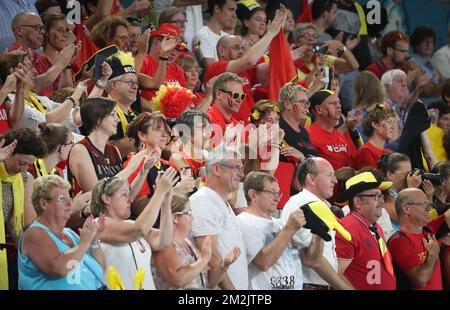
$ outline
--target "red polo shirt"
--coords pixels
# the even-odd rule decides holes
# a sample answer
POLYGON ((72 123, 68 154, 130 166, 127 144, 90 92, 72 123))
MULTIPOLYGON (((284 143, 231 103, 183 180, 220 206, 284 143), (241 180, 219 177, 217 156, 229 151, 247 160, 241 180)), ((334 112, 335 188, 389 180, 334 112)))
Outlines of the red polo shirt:
MULTIPOLYGON (((348 241, 339 234, 336 234, 336 254, 338 259, 351 260, 350 264, 345 271, 344 275, 350 282, 355 289, 360 290, 396 290, 396 278, 391 276, 387 271, 383 264, 381 253, 376 239, 372 233, 367 229, 370 225, 367 221, 361 214, 352 211, 351 213, 344 217, 341 221, 344 228, 351 234, 352 240, 348 241), (366 225, 356 218, 355 216, 362 220, 366 225)), ((384 236, 382 230, 378 224, 376 224, 377 232, 384 240, 384 236)))
MULTIPOLYGON (((186 80, 183 71, 180 66, 174 63, 168 63, 166 69, 166 73, 165 77, 164 84, 172 84, 181 86, 186 88, 186 80)), ((152 77, 156 74, 158 66, 158 62, 153 59, 151 55, 147 55, 144 59, 143 64, 141 68, 141 73, 145 74, 152 77)), ((155 95, 157 91, 149 90, 141 91, 141 96, 147 100, 151 100, 155 95)))
MULTIPOLYGON (((252 85, 257 84, 257 71, 255 66, 243 71, 238 74, 244 80, 243 87, 243 91, 247 94, 246 98, 242 103, 239 111, 232 116, 239 121, 244 121, 245 123, 249 123, 249 117, 251 113, 251 109, 254 103, 252 91, 252 85)), ((205 82, 208 82, 210 79, 227 71, 226 69, 229 61, 218 61, 209 67, 205 74, 205 82)))
POLYGON ((347 140, 343 134, 338 130, 335 129, 331 132, 326 131, 314 122, 305 130, 307 130, 312 144, 318 152, 320 157, 327 159, 331 164, 335 170, 344 167, 348 167, 352 166, 352 162, 356 149, 353 143, 347 140))
MULTIPOLYGON (((381 58, 378 62, 368 65, 365 69, 365 71, 369 71, 373 73, 377 76, 380 81, 382 76, 386 71, 392 70, 383 62, 381 58)), ((408 69, 406 67, 402 66, 395 66, 397 67, 391 69, 400 69, 406 73, 408 73, 408 69)))

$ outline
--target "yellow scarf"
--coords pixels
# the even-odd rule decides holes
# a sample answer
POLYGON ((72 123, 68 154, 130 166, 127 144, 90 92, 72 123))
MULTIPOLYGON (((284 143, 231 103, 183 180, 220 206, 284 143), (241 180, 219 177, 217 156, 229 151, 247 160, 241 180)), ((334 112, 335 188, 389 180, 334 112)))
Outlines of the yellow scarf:
MULTIPOLYGON (((0 166, 0 235, 0 243, 6 243, 5 224, 3 213, 3 207, 2 205, 3 199, 1 182, 7 182, 12 184, 14 205, 14 229, 16 236, 19 236, 24 226, 24 185, 22 177, 20 173, 10 176, 6 170, 5 164, 1 161, 0 166)), ((0 252, 0 290, 8 289, 8 274, 6 249, 2 249, 0 252)))
POLYGON ((26 104, 35 109, 36 109, 44 114, 48 113, 47 112, 47 109, 35 95, 30 91, 28 94, 28 98, 25 98, 24 100, 26 104))
MULTIPOLYGON (((125 137, 127 132, 127 128, 129 124, 122 110, 118 104, 115 105, 116 112, 121 122, 121 125, 124 137, 125 137)), ((129 107, 128 112, 128 113, 134 120, 136 117, 136 116, 129 107)))
POLYGON ((34 165, 36 172, 37 177, 43 176, 51 174, 55 174, 55 168, 50 171, 50 173, 48 173, 43 159, 36 159, 34 163, 34 165))

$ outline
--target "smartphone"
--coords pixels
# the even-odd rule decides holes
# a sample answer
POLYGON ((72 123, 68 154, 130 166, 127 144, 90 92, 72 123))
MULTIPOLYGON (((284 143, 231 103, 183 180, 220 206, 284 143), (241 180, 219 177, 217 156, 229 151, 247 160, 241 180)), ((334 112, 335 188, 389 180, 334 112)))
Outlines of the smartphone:
POLYGON ((325 47, 323 42, 317 42, 313 47, 313 53, 318 54, 325 54, 328 48, 326 46, 325 47))
POLYGON ((96 81, 100 80, 102 75, 102 65, 106 58, 104 55, 98 54, 95 56, 94 71, 93 76, 96 81))

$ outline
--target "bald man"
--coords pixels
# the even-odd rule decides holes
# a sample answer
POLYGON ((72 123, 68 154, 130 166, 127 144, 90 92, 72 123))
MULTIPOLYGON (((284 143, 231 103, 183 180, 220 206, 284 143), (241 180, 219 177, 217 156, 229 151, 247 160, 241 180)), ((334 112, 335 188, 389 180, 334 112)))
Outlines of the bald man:
POLYGON ((18 13, 23 12, 31 12, 38 13, 34 3, 35 3, 35 0, 23 0, 19 1, 0 1, 0 10, 1 14, 0 25, 0 53, 3 53, 5 49, 9 47, 13 44, 15 40, 13 31, 11 28, 12 22, 14 18, 18 13))
POLYGON ((432 209, 432 203, 429 202, 424 192, 417 188, 408 188, 401 191, 398 195, 395 202, 395 207, 400 223, 400 228, 396 234, 389 240, 388 246, 395 264, 399 289, 443 290, 440 259, 439 258, 441 241, 435 237, 443 232, 447 232, 450 225, 450 208, 442 215, 431 221, 429 218, 429 213, 432 209))

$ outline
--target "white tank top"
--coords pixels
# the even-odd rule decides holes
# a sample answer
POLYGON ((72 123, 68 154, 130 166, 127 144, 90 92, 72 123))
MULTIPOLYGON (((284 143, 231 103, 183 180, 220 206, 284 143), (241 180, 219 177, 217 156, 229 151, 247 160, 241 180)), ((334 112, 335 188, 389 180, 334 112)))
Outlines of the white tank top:
POLYGON ((150 245, 142 238, 135 241, 128 243, 114 245, 106 243, 102 243, 101 245, 106 261, 106 269, 104 275, 104 282, 107 283, 107 276, 109 268, 112 265, 118 271, 126 290, 134 290, 134 277, 138 269, 143 268, 145 272, 144 280, 142 288, 145 290, 155 290, 154 280, 153 279, 151 269, 151 257, 152 253, 150 245))

